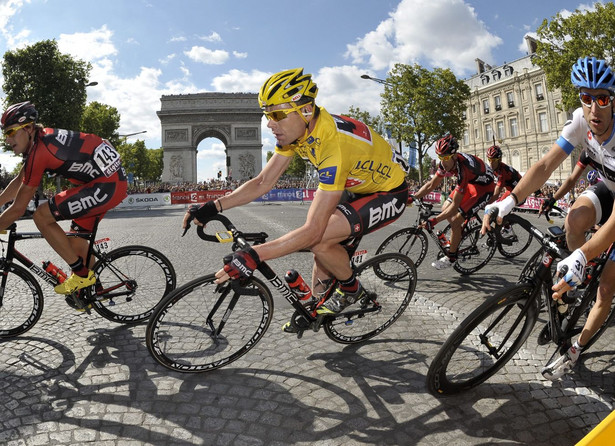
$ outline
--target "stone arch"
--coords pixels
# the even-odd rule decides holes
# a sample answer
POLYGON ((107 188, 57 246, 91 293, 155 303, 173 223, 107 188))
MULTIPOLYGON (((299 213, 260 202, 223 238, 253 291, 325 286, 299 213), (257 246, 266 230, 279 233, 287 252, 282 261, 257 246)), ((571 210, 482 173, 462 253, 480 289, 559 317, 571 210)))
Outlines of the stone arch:
POLYGON ((197 182, 196 161, 198 144, 205 138, 214 137, 223 142, 226 148, 226 159, 227 175, 230 171, 233 179, 246 180, 255 176, 262 170, 262 151, 261 128, 262 112, 258 105, 257 94, 247 93, 199 93, 182 95, 166 95, 161 97, 161 110, 157 112, 161 122, 163 157, 164 164, 162 181, 174 183, 185 182, 197 182))

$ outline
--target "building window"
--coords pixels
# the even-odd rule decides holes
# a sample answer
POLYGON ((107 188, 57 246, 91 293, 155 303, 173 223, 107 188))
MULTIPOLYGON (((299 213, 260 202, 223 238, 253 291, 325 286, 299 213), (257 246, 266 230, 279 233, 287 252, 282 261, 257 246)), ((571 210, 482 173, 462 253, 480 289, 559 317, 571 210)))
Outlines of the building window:
POLYGON ((515 137, 519 136, 519 134, 517 118, 510 118, 509 122, 510 130, 510 135, 511 137, 515 137))
POLYGON ((535 84, 535 88, 536 98, 538 100, 543 100, 544 98, 544 93, 542 83, 537 83, 539 84, 535 84))
POLYGON ((504 122, 502 121, 498 121, 496 125, 497 125, 497 139, 499 140, 503 140, 505 137, 505 133, 504 122))
POLYGON ((512 92, 508 92, 507 95, 507 100, 509 109, 510 107, 514 107, 515 103, 514 102, 514 93, 512 92))
POLYGON ((539 126, 540 132, 548 132, 549 128, 547 118, 547 113, 545 112, 540 112, 538 115, 539 126))
POLYGON ((494 97, 495 109, 496 111, 500 111, 502 109, 501 100, 500 96, 499 95, 494 97))
POLYGON ((483 109, 485 114, 488 114, 489 112, 489 101, 490 100, 486 99, 482 101, 483 109))
POLYGON ((521 166, 521 160, 520 153, 518 150, 514 150, 512 154, 512 167, 514 168, 518 171, 522 171, 521 166))
POLYGON ((469 133, 466 129, 463 134, 463 141, 464 145, 468 146, 470 142, 469 137, 469 133))
POLYGON ((489 141, 488 142, 492 141, 493 137, 493 130, 491 124, 486 124, 485 127, 485 141, 489 141))
POLYGON ((472 104, 472 113, 475 114, 476 114, 476 104, 472 104))
POLYGON ((478 141, 479 139, 479 132, 478 128, 475 128, 474 133, 474 137, 475 141, 478 141))

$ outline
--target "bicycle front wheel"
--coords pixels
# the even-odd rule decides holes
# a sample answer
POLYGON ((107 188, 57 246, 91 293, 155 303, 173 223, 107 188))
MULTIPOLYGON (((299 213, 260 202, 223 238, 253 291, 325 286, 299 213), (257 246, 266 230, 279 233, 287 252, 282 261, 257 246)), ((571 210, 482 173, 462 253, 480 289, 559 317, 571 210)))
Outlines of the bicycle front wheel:
POLYGON ((156 361, 168 369, 189 373, 197 373, 213 370, 227 365, 243 356, 260 341, 270 324, 273 311, 273 300, 270 291, 262 281, 253 277, 246 286, 235 290, 230 281, 220 285, 214 284, 215 276, 211 274, 194 280, 177 289, 164 298, 156 308, 148 323, 146 331, 146 341, 148 349, 156 361))
POLYGON ((163 297, 176 288, 176 273, 170 261, 160 252, 152 248, 134 245, 119 248, 104 254, 95 265, 93 269, 97 279, 96 285, 90 289, 91 295, 95 299, 92 303, 95 311, 105 318, 114 322, 133 324, 144 322, 149 318, 154 308, 163 297))
POLYGON ((470 229, 466 230, 462 236, 458 249, 458 257, 453 266, 456 271, 463 275, 469 275, 479 270, 485 266, 494 255, 496 248, 496 242, 495 237, 491 232, 487 232, 485 237, 481 238, 480 231, 480 226, 476 225, 470 229))
POLYGON ((384 331, 400 317, 407 307, 414 294, 417 280, 416 268, 408 257, 399 253, 384 253, 367 260, 359 265, 355 270, 356 275, 367 294, 363 299, 345 309, 342 313, 324 321, 323 328, 328 337, 339 343, 350 344, 361 342, 371 338, 384 331))
POLYGON ((497 246, 498 251, 505 257, 510 258, 516 257, 526 251, 532 243, 533 235, 522 227, 519 223, 514 222, 503 225, 497 229, 500 233, 501 241, 498 241, 497 246))
POLYGON ((413 263, 416 268, 421 264, 427 254, 428 246, 428 240, 426 234, 422 229, 415 227, 409 227, 397 231, 387 237, 377 249, 376 254, 381 254, 387 252, 397 252, 407 256, 413 263))
POLYGON ((491 377, 505 365, 525 342, 536 322, 538 313, 535 300, 529 301, 532 297, 533 287, 527 284, 519 284, 506 289, 490 298, 473 311, 446 340, 433 360, 427 374, 427 385, 430 392, 436 395, 452 395, 473 388, 491 377))
POLYGON ((2 289, 0 299, 0 339, 5 339, 15 337, 28 331, 35 325, 42 315, 44 303, 43 293, 39 284, 34 277, 25 269, 19 265, 9 264, 5 266, 2 272, 6 276, 1 278, 2 282, 2 289))

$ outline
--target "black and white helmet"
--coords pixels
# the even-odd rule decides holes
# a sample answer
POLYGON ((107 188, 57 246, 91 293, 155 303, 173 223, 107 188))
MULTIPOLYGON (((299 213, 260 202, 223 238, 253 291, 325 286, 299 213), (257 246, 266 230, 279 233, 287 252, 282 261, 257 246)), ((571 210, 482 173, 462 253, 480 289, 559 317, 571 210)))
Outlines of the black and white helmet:
POLYGON ((28 101, 15 104, 8 107, 1 117, 0 124, 2 130, 6 129, 6 128, 16 124, 24 124, 28 122, 35 122, 38 118, 38 112, 32 103, 28 101))

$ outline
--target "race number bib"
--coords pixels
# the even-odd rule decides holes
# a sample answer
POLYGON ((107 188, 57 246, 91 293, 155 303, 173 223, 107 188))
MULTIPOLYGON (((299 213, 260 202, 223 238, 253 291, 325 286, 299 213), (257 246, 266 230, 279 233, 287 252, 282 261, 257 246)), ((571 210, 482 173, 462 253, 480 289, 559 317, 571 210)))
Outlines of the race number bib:
POLYGON ((119 154, 114 147, 110 145, 107 141, 103 141, 94 151, 93 156, 94 161, 98 167, 106 177, 110 177, 119 169, 121 162, 119 154))

